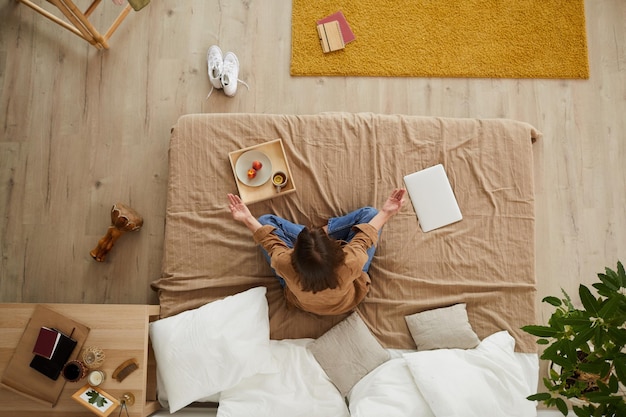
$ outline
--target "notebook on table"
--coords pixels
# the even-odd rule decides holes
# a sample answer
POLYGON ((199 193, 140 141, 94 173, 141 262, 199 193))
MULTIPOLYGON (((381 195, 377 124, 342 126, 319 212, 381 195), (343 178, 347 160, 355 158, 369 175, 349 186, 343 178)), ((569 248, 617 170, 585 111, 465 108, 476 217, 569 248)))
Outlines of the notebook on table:
POLYGON ((57 330, 59 337, 58 344, 49 358, 36 354, 30 363, 30 367, 36 370, 51 379, 56 381, 58 378, 65 364, 69 359, 77 344, 77 341, 65 334, 57 330))
POLYGON ((424 233, 462 220, 462 215, 453 191, 446 173, 442 164, 439 164, 404 176, 404 182, 418 219, 421 228, 424 233))

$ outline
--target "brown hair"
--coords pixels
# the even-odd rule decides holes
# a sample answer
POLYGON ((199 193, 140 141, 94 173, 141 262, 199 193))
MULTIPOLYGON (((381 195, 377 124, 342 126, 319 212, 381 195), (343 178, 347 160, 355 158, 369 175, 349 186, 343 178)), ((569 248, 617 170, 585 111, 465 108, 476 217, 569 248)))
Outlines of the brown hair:
POLYGON ((293 267, 299 275, 300 279, 300 284, 303 291, 310 291, 314 293, 327 289, 335 289, 338 285, 337 269, 345 261, 345 254, 342 249, 340 241, 330 238, 322 228, 311 228, 305 227, 299 234, 295 242, 291 262, 293 267))

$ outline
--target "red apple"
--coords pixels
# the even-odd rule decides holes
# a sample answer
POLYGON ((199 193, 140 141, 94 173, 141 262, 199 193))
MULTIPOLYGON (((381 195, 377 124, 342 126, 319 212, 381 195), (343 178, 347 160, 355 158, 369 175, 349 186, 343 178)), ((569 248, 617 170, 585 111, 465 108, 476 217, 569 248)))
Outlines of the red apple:
POLYGON ((252 179, 256 177, 257 172, 254 168, 247 170, 247 175, 249 179, 252 179))
POLYGON ((252 162, 252 168, 257 171, 261 169, 262 167, 262 163, 260 161, 256 160, 252 162))

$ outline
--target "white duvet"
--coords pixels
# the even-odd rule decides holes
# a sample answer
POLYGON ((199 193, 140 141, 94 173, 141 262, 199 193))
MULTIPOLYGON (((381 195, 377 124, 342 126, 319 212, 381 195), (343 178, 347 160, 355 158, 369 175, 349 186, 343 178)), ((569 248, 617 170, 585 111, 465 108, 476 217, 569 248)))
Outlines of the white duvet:
POLYGON ((349 406, 352 417, 372 417, 376 416, 397 417, 533 417, 537 415, 535 403, 527 400, 527 396, 535 392, 538 372, 537 355, 514 354, 515 341, 505 330, 485 338, 476 349, 442 349, 409 353, 385 363, 358 382, 349 394, 349 406))
MULTIPOLYGON (((535 403, 525 399, 537 389, 538 371, 538 358, 536 354, 514 353, 514 340, 505 330, 487 337, 475 349, 442 349, 414 352, 391 351, 393 358, 371 371, 353 387, 348 396, 349 411, 345 400, 306 347, 313 339, 270 341, 269 348, 278 366, 277 371, 245 378, 231 388, 221 391, 219 396, 199 401, 220 401, 217 417, 274 416, 307 417, 537 417, 535 403)), ((186 389, 185 378, 176 381, 180 389, 186 389)))

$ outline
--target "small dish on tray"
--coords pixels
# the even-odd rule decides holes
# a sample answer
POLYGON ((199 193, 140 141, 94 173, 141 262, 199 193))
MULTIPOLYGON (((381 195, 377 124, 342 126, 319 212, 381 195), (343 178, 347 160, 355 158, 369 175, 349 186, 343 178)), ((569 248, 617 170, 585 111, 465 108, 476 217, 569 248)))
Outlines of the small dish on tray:
POLYGON ((272 174, 272 166, 270 158, 262 152, 255 150, 251 150, 242 154, 237 160, 235 167, 237 177, 243 184, 254 187, 260 186, 266 183, 270 178, 272 174), (258 161, 262 163, 262 168, 258 170, 254 178, 248 178, 248 172, 252 167, 253 161, 258 161))

